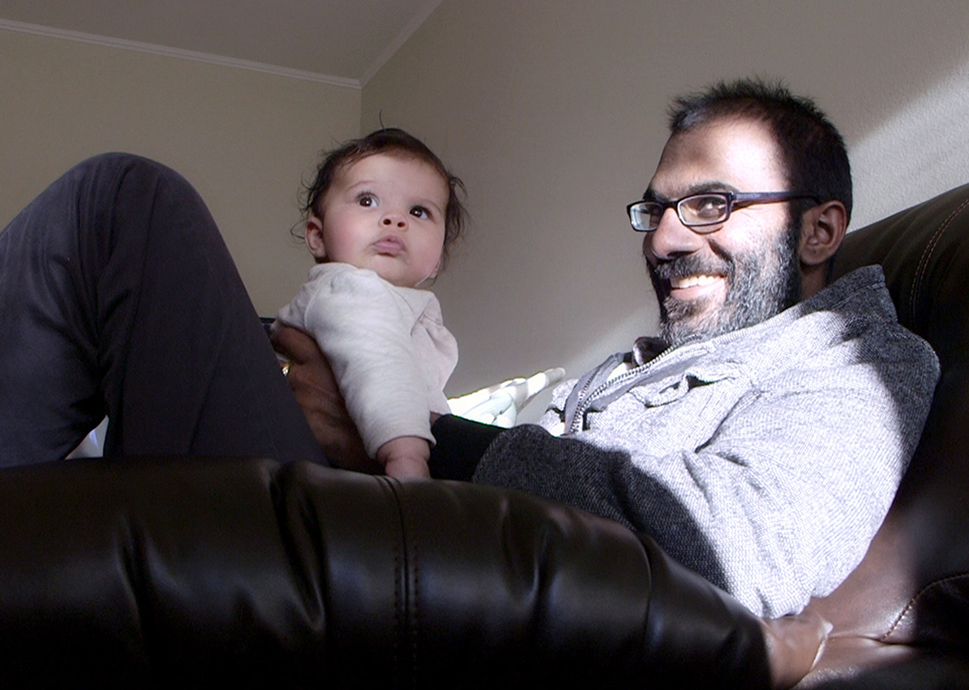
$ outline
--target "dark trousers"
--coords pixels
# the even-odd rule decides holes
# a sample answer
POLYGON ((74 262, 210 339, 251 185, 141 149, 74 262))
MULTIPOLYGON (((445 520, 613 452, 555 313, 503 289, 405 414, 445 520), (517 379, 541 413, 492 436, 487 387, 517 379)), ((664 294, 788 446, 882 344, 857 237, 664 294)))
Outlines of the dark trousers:
POLYGON ((113 456, 156 455, 239 456, 324 462, 323 455, 290 391, 219 231, 199 195, 179 174, 152 161, 124 154, 108 154, 85 161, 60 178, 18 215, 0 235, 0 466, 62 459, 106 414, 110 420, 104 454, 113 456))

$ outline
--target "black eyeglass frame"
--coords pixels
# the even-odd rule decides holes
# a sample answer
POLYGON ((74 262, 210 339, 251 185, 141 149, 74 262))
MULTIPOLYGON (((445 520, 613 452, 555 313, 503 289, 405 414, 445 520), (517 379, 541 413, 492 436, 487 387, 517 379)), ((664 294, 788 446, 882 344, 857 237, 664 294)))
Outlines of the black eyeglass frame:
POLYGON ((800 199, 811 199, 820 204, 819 198, 813 194, 793 192, 745 192, 712 191, 691 194, 676 200, 662 201, 641 199, 626 206, 627 216, 632 227, 636 232, 653 233, 659 225, 651 228, 638 228, 633 221, 632 209, 643 204, 650 204, 661 208, 660 219, 668 208, 674 208, 681 223, 698 234, 708 234, 714 232, 719 228, 714 227, 726 222, 734 209, 761 203, 770 203, 800 199), (726 199, 726 210, 723 218, 708 222, 687 222, 684 218, 681 209, 681 204, 692 199, 706 196, 718 196, 726 199))

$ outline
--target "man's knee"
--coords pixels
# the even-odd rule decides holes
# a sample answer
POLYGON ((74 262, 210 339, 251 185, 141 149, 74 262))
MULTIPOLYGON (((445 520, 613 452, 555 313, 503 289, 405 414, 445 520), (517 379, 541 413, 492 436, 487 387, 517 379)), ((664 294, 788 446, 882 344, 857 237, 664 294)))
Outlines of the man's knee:
POLYGON ((88 212, 84 223, 90 226, 100 225, 112 229, 110 233, 145 235, 159 233, 173 237, 183 234, 194 237, 218 233, 205 203, 195 188, 177 171, 157 161, 130 153, 105 153, 87 159, 73 169, 75 192, 82 201, 82 209, 88 212))
POLYGON ((155 181, 164 179, 169 180, 178 185, 190 186, 183 176, 173 169, 155 160, 134 154, 122 152, 111 152, 96 155, 89 158, 76 165, 71 171, 74 175, 78 175, 83 178, 90 177, 97 179, 119 179, 129 182, 136 180, 144 180, 155 181))

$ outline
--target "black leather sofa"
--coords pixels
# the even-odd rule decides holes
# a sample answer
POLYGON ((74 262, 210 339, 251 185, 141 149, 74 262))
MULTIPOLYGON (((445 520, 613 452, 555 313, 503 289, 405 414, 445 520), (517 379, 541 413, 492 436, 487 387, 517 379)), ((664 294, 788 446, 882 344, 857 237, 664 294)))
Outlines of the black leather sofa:
MULTIPOLYGON (((299 464, 284 466, 260 459, 132 459, 78 461, 0 470, 0 686, 45 687, 75 683, 107 687, 245 685, 390 688, 647 687, 759 688, 771 684, 764 625, 729 597, 671 560, 649 539, 608 521, 526 495, 456 482, 394 480, 299 464)), ((802 687, 969 687, 969 328, 969 192, 968 185, 849 236, 836 267, 838 273, 868 262, 883 262, 903 323, 933 342, 943 363, 943 375, 924 437, 896 501, 864 562, 835 594, 808 607, 834 625, 802 687)), ((801 654, 814 660, 817 641, 807 634, 801 654)))
POLYGON ((802 688, 815 686, 881 688, 969 688, 969 288, 969 185, 964 185, 849 235, 836 265, 838 274, 873 262, 882 264, 902 323, 932 343, 942 364, 942 374, 919 446, 890 511, 862 563, 835 593, 810 605, 835 626, 814 671, 801 684, 802 688))

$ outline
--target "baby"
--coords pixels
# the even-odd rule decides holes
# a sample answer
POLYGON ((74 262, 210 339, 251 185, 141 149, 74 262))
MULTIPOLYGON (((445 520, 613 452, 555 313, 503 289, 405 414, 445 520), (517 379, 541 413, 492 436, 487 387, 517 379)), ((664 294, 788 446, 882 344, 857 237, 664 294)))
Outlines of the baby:
POLYGON ((317 264, 293 301, 278 312, 276 324, 290 325, 312 335, 329 361, 350 414, 362 437, 367 453, 381 464, 388 475, 398 477, 429 477, 427 463, 431 443, 430 412, 444 414, 449 411, 443 388, 457 361, 457 343, 444 326, 439 302, 432 293, 419 287, 439 274, 449 249, 464 225, 466 214, 459 196, 465 187, 423 143, 400 129, 386 128, 347 143, 326 156, 305 196, 305 241, 317 264))

